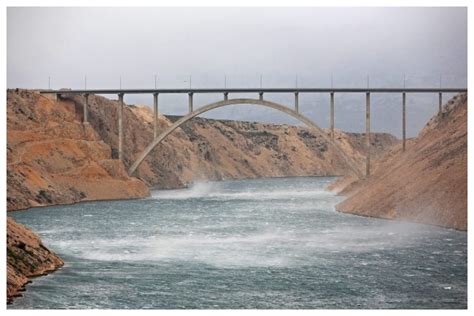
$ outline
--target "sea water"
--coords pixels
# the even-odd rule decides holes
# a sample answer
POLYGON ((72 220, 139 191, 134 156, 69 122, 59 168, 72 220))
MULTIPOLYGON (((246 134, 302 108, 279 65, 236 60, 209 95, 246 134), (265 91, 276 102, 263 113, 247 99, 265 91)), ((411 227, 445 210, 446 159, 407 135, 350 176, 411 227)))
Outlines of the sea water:
POLYGON ((208 182, 196 183, 188 189, 155 191, 150 198, 137 200, 94 202, 34 209, 8 214, 38 233, 46 245, 64 259, 66 265, 50 275, 34 279, 22 298, 16 298, 10 309, 69 308, 174 309, 255 309, 426 308, 467 308, 467 233, 426 225, 362 217, 336 212, 335 205, 342 199, 324 188, 335 178, 312 178, 308 177, 208 182))

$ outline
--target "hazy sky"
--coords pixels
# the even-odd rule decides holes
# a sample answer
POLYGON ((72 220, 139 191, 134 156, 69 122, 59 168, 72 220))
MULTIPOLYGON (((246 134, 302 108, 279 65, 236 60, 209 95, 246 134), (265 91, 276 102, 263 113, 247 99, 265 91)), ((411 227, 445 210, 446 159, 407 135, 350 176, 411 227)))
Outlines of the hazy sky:
MULTIPOLYGON (((402 86, 405 72, 408 86, 439 86, 439 74, 443 75, 443 86, 467 86, 467 9, 463 8, 109 8, 8 8, 7 35, 7 87, 47 88, 49 75, 52 88, 83 88, 86 74, 89 88, 118 88, 120 75, 125 88, 153 87, 156 73, 159 87, 187 87, 192 73, 192 87, 223 87, 226 74, 228 87, 258 87, 261 73, 264 86, 280 87, 294 86, 297 73, 299 86, 330 86, 332 73, 335 86, 366 86, 366 76, 370 74, 370 86, 402 86)), ((340 96, 336 116, 336 126, 350 130, 363 130, 363 96, 340 96)), ((399 96, 379 97, 380 110, 375 107, 373 129, 399 133, 399 96)), ((412 99, 417 108, 412 109, 409 133, 414 135, 436 108, 436 95, 412 99)), ((327 126, 327 96, 319 95, 302 96, 301 109, 323 126, 327 126)), ((284 116, 257 109, 251 111, 221 109, 215 115, 222 117, 232 116, 244 119, 260 119, 281 122, 284 116)), ((160 108, 167 113, 183 114, 187 107, 185 97, 168 96, 160 100, 160 108)), ((126 96, 126 102, 151 104, 151 96, 126 96)), ((196 99, 197 105, 209 102, 222 96, 204 96, 196 99)), ((293 96, 270 96, 281 102, 291 100, 293 96)))

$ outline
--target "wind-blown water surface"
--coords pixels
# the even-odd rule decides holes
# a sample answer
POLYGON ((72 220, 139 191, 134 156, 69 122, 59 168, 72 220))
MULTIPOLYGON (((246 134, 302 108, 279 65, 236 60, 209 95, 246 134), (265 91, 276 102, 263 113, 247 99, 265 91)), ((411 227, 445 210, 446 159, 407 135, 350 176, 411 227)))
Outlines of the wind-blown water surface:
POLYGON ((467 233, 443 228, 354 216, 336 212, 333 207, 341 198, 323 189, 333 178, 283 178, 199 183, 188 189, 153 192, 152 198, 130 201, 110 201, 51 207, 11 213, 16 220, 33 228, 43 239, 44 243, 61 256, 67 263, 62 269, 48 276, 35 279, 28 287, 23 298, 16 299, 12 308, 285 308, 467 308, 467 233))

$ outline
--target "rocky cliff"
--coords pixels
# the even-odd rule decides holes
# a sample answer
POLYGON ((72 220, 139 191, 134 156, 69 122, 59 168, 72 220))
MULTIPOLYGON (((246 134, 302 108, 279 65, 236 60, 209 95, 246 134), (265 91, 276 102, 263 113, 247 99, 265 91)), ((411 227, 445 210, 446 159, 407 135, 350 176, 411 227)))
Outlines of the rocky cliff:
POLYGON ((31 91, 20 90, 7 92, 7 202, 8 210, 13 210, 45 205, 51 205, 101 199, 119 199, 145 197, 150 193, 147 186, 140 180, 128 176, 122 164, 111 157, 111 148, 100 137, 90 125, 81 124, 73 102, 64 100, 57 104, 52 100, 31 91))
POLYGON ((395 146, 380 158, 376 164, 373 175, 367 180, 356 181, 352 176, 344 178, 332 186, 349 197, 335 207, 340 211, 361 215, 398 219, 413 221, 465 230, 467 229, 467 95, 461 94, 450 100, 443 108, 442 113, 435 116, 431 119, 420 133, 417 138, 409 141, 405 153, 401 149, 401 144, 395 146))
POLYGON ((38 236, 26 227, 16 222, 11 218, 7 218, 7 302, 11 302, 14 297, 21 296, 20 292, 24 289, 24 285, 28 283, 29 278, 44 275, 54 270, 63 265, 63 261, 56 255, 46 248, 41 242, 38 236))

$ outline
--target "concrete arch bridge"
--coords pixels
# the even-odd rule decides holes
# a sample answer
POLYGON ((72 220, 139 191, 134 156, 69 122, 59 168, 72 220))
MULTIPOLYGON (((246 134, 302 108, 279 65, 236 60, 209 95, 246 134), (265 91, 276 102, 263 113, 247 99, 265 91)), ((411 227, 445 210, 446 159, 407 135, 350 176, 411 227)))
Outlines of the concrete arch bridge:
POLYGON ((300 89, 290 88, 267 88, 265 89, 146 89, 94 90, 39 90, 43 94, 53 94, 57 97, 64 95, 83 95, 85 99, 84 112, 84 123, 88 124, 88 95, 93 94, 116 94, 119 98, 118 118, 119 134, 119 142, 118 146, 119 160, 123 160, 123 110, 124 104, 123 100, 124 94, 153 94, 154 140, 139 154, 137 159, 128 170, 129 175, 133 175, 139 166, 152 151, 157 146, 176 129, 196 116, 215 109, 227 106, 241 104, 248 104, 261 106, 277 110, 291 116, 304 124, 326 140, 341 156, 347 165, 358 178, 368 177, 370 173, 370 144, 371 140, 370 121, 370 99, 371 93, 402 93, 402 122, 403 150, 405 150, 406 136, 406 93, 437 93, 439 97, 439 114, 442 110, 442 93, 454 93, 467 92, 467 89, 459 88, 422 88, 418 89, 380 88, 367 89, 349 88, 304 88, 300 89), (334 139, 334 93, 366 93, 366 118, 365 122, 366 128, 366 167, 365 173, 358 168, 354 160, 343 151, 334 139), (299 93, 330 93, 330 135, 326 134, 317 124, 299 112, 299 93), (180 118, 159 135, 158 132, 158 95, 167 93, 180 94, 188 93, 188 114, 180 118), (194 93, 223 93, 223 100, 206 105, 194 110, 193 103, 193 97, 194 93), (295 97, 294 108, 263 99, 264 93, 293 93, 295 97), (259 98, 244 98, 228 99, 229 93, 258 93, 259 98))

